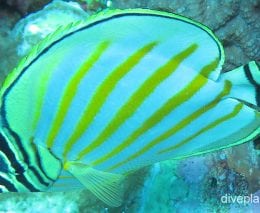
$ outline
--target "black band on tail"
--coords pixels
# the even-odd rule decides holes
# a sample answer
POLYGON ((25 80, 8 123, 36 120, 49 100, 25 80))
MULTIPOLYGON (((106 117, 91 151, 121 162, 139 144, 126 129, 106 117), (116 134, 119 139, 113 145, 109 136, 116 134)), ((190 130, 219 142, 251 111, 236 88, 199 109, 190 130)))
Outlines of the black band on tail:
MULTIPOLYGON (((248 64, 247 63, 244 67, 244 71, 246 76, 248 80, 255 88, 255 93, 256 91, 255 95, 257 106, 260 107, 260 86, 254 79, 251 72, 248 64)), ((258 64, 257 65, 258 67, 258 64)))

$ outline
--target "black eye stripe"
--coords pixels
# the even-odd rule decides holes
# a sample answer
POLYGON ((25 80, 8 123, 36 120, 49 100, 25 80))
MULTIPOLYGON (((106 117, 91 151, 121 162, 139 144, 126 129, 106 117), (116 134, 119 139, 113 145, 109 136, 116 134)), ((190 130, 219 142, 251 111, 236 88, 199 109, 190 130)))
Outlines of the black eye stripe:
MULTIPOLYGON (((15 150, 11 150, 9 143, 4 136, 0 133, 0 153, 2 153, 8 160, 14 172, 10 173, 10 175, 14 176, 15 179, 22 184, 30 191, 41 191, 35 187, 25 175, 24 173, 26 172, 24 168, 20 163, 20 162, 15 154, 15 150)), ((37 179, 41 185, 48 186, 51 184, 49 182, 45 182, 44 180, 38 172, 33 166, 29 166, 29 164, 26 165, 28 165, 27 169, 31 171, 37 179)), ((10 191, 16 191, 14 185, 13 185, 8 181, 6 179, 2 178, 2 183, 0 179, 0 185, 2 185, 9 189, 10 187, 10 191)), ((5 161, 1 158, 1 154, 0 157, 0 166, 4 165, 1 167, 0 171, 4 173, 9 173, 10 171, 5 161)))
MULTIPOLYGON (((13 192, 18 192, 18 191, 12 183, 5 179, 6 178, 1 177, 1 174, 0 177, 0 187, 1 185, 4 186, 8 191, 13 192)), ((1 190, 0 188, 1 192, 4 192, 1 190)))
POLYGON ((6 163, 3 157, 2 155, 1 157, 1 151, 0 153, 0 172, 5 173, 9 172, 8 164, 6 163))
POLYGON ((15 173, 23 173, 24 171, 24 169, 17 160, 15 155, 12 149, 9 147, 8 142, 7 142, 2 134, 0 134, 0 152, 4 153, 4 154, 8 159, 12 167, 15 171, 15 173))

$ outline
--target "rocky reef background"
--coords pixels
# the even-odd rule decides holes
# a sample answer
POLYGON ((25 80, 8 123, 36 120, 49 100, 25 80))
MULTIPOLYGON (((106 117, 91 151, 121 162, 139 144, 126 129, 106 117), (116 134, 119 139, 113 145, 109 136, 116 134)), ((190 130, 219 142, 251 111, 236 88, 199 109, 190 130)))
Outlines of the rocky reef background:
MULTIPOLYGON (((110 208, 106 206, 86 190, 51 193, 28 193, 20 194, 14 193, 0 194, 0 212, 81 212, 86 213, 91 212, 166 212, 260 212, 260 203, 233 203, 225 204, 221 203, 221 197, 226 195, 235 196, 260 195, 260 172, 259 141, 248 143, 221 151, 179 161, 168 161, 151 166, 138 171, 128 177, 125 183, 125 192, 124 202, 120 208, 110 208)), ((29 52, 30 48, 60 26, 77 20, 86 19, 89 15, 108 8, 147 8, 177 13, 189 17, 206 25, 213 30, 224 45, 226 56, 224 72, 253 60, 260 61, 260 0, 222 0, 218 1, 206 0, 91 0, 65 1, 35 0, 0 0, 0 82, 2 82, 6 75, 15 67, 19 60, 29 52)))

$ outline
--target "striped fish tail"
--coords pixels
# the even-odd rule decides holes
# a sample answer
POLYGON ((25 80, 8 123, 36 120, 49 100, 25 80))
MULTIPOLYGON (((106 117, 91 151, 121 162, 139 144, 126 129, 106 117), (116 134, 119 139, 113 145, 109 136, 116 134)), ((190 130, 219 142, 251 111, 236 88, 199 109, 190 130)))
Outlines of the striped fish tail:
POLYGON ((229 96, 230 98, 234 98, 244 103, 257 110, 258 111, 260 111, 260 74, 259 65, 255 61, 251 61, 251 62, 243 66, 241 66, 233 70, 223 74, 221 78, 221 80, 227 80, 231 81, 232 85, 232 90, 229 96))

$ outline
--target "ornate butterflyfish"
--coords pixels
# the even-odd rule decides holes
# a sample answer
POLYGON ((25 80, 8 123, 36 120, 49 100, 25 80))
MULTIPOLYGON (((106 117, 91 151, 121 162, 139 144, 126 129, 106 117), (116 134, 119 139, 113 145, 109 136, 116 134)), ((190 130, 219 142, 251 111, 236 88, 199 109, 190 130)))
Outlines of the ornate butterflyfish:
POLYGON ((91 17, 87 20, 65 26, 48 36, 32 49, 30 53, 6 78, 0 92, 1 101, 0 110, 1 119, 0 136, 0 192, 46 191, 65 190, 72 188, 85 187, 107 204, 117 207, 121 202, 121 187, 124 176, 137 169, 160 161, 182 158, 214 151, 253 140, 259 136, 260 128, 260 75, 259 66, 254 60, 229 72, 221 72, 224 61, 224 53, 223 46, 210 29, 190 19, 170 13, 141 9, 106 11, 91 17))

